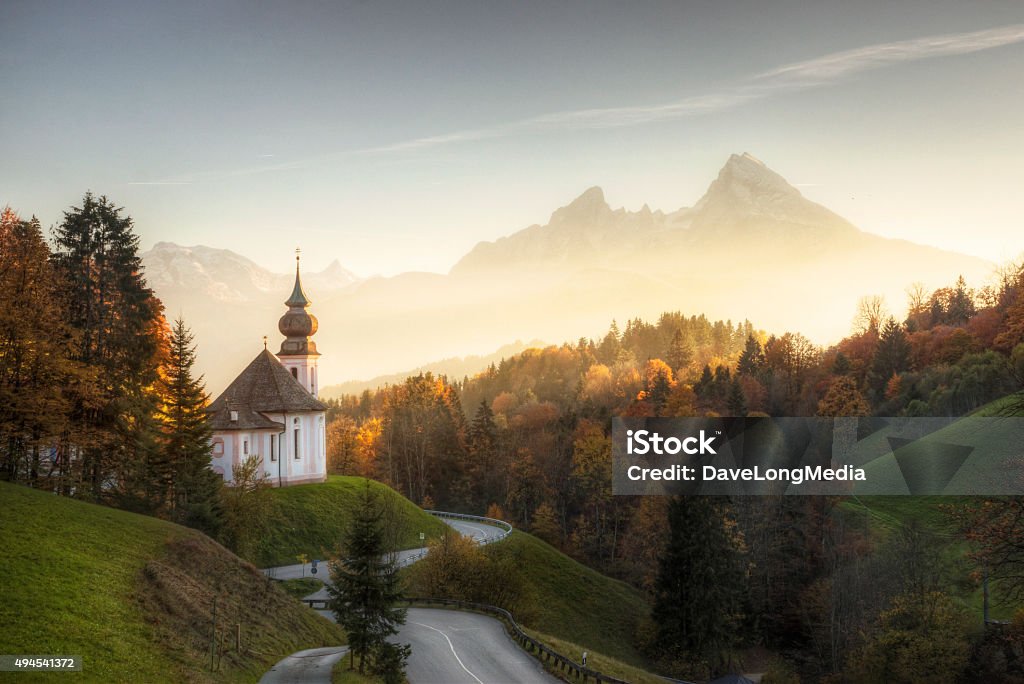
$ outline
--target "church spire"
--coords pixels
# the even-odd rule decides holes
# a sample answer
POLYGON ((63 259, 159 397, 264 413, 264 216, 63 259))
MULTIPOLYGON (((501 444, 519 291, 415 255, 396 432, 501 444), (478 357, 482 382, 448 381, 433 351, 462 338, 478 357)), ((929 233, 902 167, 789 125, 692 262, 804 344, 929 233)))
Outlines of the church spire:
POLYGON ((289 298, 285 303, 288 307, 298 307, 305 308, 309 306, 311 302, 303 291, 300 276, 300 259, 301 249, 296 247, 296 262, 295 281, 292 293, 289 298))
POLYGON ((317 332, 318 324, 317 318, 307 311, 311 302, 304 292, 301 284, 300 273, 300 250, 296 248, 296 273, 295 282, 292 293, 285 303, 289 308, 279 321, 279 330, 286 338, 282 343, 278 356, 297 356, 318 355, 315 342, 309 338, 317 332))

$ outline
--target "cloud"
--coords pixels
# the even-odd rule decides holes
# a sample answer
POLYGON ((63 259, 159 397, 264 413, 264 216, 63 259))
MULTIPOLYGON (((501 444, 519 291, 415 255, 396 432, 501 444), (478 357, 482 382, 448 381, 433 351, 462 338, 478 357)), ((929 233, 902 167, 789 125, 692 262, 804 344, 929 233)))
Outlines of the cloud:
POLYGON ((829 54, 813 59, 785 65, 753 76, 728 88, 663 104, 561 111, 502 124, 416 139, 361 151, 374 154, 416 151, 441 146, 548 130, 571 130, 627 127, 723 111, 775 95, 828 85, 860 73, 904 62, 967 54, 1024 42, 1024 23, 965 33, 946 34, 868 46, 829 54))

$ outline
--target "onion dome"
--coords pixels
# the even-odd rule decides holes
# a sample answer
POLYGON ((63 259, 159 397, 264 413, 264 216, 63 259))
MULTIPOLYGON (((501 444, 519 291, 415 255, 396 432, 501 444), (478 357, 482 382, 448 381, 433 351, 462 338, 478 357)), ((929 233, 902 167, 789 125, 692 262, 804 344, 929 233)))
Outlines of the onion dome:
POLYGON ((299 264, 299 254, 296 253, 296 270, 295 283, 291 294, 285 304, 290 308, 279 320, 279 330, 286 338, 282 343, 278 356, 301 355, 318 355, 315 342, 309 339, 318 330, 318 321, 307 309, 311 303, 302 288, 299 264))

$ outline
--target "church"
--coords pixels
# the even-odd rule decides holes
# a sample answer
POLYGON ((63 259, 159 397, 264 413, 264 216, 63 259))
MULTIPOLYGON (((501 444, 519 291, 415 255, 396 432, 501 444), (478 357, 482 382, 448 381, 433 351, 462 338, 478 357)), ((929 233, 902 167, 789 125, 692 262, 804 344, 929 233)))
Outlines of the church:
POLYGON ((294 289, 285 304, 289 308, 279 321, 279 330, 285 337, 276 356, 267 349, 264 337, 264 348, 207 409, 213 433, 211 440, 211 466, 230 485, 233 480, 233 468, 252 456, 261 458, 264 475, 275 487, 326 481, 326 441, 325 428, 326 406, 318 400, 317 364, 320 355, 311 337, 317 332, 318 320, 307 310, 311 304, 302 287, 297 253, 294 289))

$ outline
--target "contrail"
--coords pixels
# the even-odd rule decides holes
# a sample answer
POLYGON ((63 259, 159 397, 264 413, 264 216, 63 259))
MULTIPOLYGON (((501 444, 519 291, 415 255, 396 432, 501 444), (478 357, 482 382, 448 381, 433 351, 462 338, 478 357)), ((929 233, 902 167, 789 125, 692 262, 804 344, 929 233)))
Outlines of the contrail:
POLYGON ((731 87, 662 104, 561 111, 497 125, 420 138, 360 151, 373 154, 412 151, 452 144, 503 137, 537 131, 564 129, 596 129, 632 126, 729 110, 774 95, 825 86, 863 72, 905 62, 973 53, 1024 42, 1024 23, 964 33, 945 34, 868 46, 829 54, 813 59, 785 65, 753 76, 731 87))

